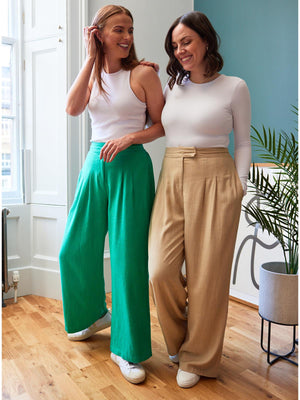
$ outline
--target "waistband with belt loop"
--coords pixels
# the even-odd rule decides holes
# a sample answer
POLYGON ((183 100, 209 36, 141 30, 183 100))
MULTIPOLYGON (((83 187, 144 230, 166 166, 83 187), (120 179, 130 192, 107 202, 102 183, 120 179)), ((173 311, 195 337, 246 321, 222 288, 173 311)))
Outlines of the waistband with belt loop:
POLYGON ((193 147, 167 147, 165 151, 165 157, 191 157, 189 158, 205 156, 204 157, 210 156, 214 156, 224 154, 229 154, 228 149, 223 147, 200 148, 193 147))

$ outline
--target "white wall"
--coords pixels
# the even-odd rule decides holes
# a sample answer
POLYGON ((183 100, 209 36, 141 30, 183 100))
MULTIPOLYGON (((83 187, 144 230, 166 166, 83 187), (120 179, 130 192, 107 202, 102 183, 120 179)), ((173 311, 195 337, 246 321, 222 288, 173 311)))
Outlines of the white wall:
POLYGON ((58 254, 66 219, 67 211, 67 121, 64 110, 66 83, 66 1, 56 0, 44 0, 42 4, 33 0, 25 0, 20 2, 22 6, 23 67, 24 97, 24 150, 25 204, 6 206, 11 211, 7 220, 8 252, 8 263, 10 275, 12 270, 19 270, 20 274, 19 295, 32 293, 42 295, 59 296, 60 288, 58 254))
MULTIPOLYGON (((270 261, 284 261, 284 255, 281 247, 275 238, 262 230, 259 226, 250 225, 253 221, 242 211, 240 218, 239 226, 236 243, 232 268, 230 288, 230 295, 250 303, 258 305, 259 285, 259 272, 261 264, 270 261)), ((248 204, 249 202, 256 201, 250 192, 243 199, 243 204, 248 204)))

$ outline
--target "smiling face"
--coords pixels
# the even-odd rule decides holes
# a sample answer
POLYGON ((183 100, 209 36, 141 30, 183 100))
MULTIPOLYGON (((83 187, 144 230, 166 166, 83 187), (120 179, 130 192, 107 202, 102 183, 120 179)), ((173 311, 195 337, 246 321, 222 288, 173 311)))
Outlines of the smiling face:
POLYGON ((128 57, 130 49, 133 43, 133 22, 131 18, 127 15, 122 13, 123 14, 116 14, 110 17, 107 21, 103 29, 100 34, 100 38, 102 42, 106 60, 107 62, 119 60, 123 59, 128 57))
POLYGON ((184 69, 185 70, 190 72, 190 76, 194 75, 203 74, 205 73, 206 65, 205 57, 207 49, 207 42, 202 39, 198 34, 198 33, 181 23, 179 23, 174 29, 172 33, 172 43, 174 55, 184 69))

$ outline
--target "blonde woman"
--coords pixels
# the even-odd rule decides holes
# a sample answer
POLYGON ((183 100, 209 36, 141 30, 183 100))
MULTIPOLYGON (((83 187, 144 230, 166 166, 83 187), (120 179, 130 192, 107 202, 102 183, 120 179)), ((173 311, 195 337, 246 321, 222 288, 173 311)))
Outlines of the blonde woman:
POLYGON ((91 146, 80 175, 74 201, 69 214, 60 256, 60 261, 65 325, 69 340, 83 340, 111 325, 111 358, 119 366, 124 377, 132 383, 139 383, 145 380, 145 371, 140 363, 151 356, 147 251, 148 229, 154 193, 154 184, 151 158, 141 145, 164 135, 160 119, 164 101, 160 81, 153 68, 139 65, 135 52, 133 37, 133 19, 131 13, 124 7, 108 5, 98 11, 91 25, 84 30, 87 54, 84 64, 68 94, 66 111, 72 116, 80 115, 88 106, 92 128, 91 146), (112 316, 106 308, 103 268, 104 239, 108 230, 109 237, 112 283, 112 316), (145 130, 146 111, 150 115, 153 125, 145 130))

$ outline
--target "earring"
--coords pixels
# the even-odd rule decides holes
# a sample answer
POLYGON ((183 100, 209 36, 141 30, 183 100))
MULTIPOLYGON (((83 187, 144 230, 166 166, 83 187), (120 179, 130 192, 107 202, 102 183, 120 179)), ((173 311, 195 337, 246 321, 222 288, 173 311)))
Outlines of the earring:
POLYGON ((208 51, 208 44, 206 47, 206 51, 208 51))

